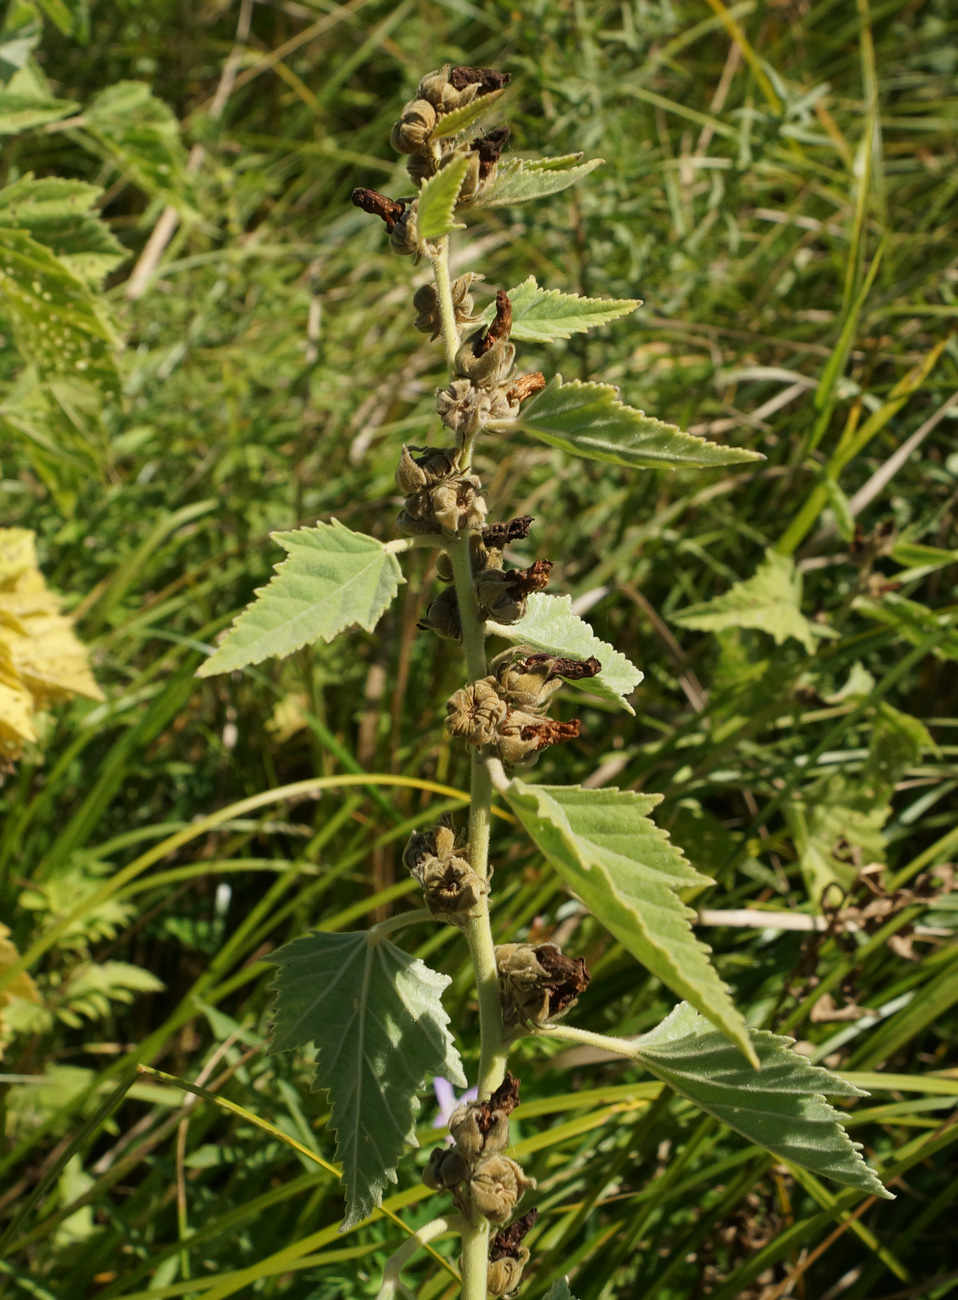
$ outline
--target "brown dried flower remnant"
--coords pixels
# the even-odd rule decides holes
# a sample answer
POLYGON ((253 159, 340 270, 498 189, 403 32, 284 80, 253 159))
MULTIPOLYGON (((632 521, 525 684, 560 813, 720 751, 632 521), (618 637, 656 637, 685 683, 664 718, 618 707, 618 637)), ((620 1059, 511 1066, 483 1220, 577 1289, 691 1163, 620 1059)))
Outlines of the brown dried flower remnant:
POLYGON ((489 891, 489 885, 470 866, 468 845, 456 850, 454 833, 449 827, 440 825, 425 833, 413 832, 403 855, 403 863, 422 887, 427 908, 438 918, 463 927, 468 917, 476 915, 482 899, 489 891))
POLYGON ((543 1025, 562 1016, 577 1002, 579 994, 587 988, 591 975, 583 958, 571 959, 564 956, 556 945, 546 943, 535 946, 524 944, 499 945, 496 950, 504 1024, 508 1027, 533 1027, 543 1025))
POLYGON ((484 335, 478 332, 472 336, 472 347, 473 355, 478 358, 487 353, 499 340, 508 341, 512 326, 512 312, 511 303, 505 291, 500 289, 496 295, 496 315, 484 335))
POLYGON ((517 377, 508 389, 506 395, 510 401, 521 403, 542 390, 548 385, 546 379, 541 370, 517 377))
POLYGON ((562 687, 562 679, 582 680, 594 677, 601 671, 601 664, 594 657, 581 661, 555 656, 546 652, 524 655, 521 648, 513 648, 494 658, 490 666, 500 685, 500 692, 512 707, 533 713, 542 713, 550 698, 562 687))
POLYGON ((467 1159, 473 1160, 482 1155, 500 1152, 509 1144, 509 1116, 519 1103, 519 1083, 515 1077, 507 1073, 504 1081, 486 1101, 471 1102, 456 1109, 449 1118, 449 1129, 457 1147, 467 1159))
POLYGON ((479 68, 457 65, 450 68, 448 79, 453 88, 459 90, 475 85, 477 95, 483 95, 503 88, 511 81, 511 74, 488 68, 479 68))
POLYGON ((526 612, 528 595, 547 587, 553 562, 548 560, 538 560, 526 569, 506 571, 495 568, 488 568, 476 576, 475 586, 482 616, 504 625, 509 625, 518 622, 526 612))
POLYGON ((356 187, 351 194, 351 202, 369 214, 380 216, 385 223, 388 232, 392 232, 397 221, 403 215, 406 205, 404 201, 394 201, 374 190, 364 187, 356 187))
POLYGON ((487 1285, 489 1293, 496 1297, 510 1297, 516 1295, 524 1267, 530 1259, 530 1250, 521 1241, 534 1225, 538 1216, 538 1210, 534 1207, 496 1234, 490 1246, 487 1285))
POLYGON ((483 136, 476 138, 472 143, 472 149, 478 156, 478 177, 481 183, 487 181, 494 172, 503 148, 510 137, 510 130, 508 126, 504 125, 492 130, 483 136))
POLYGON ((482 530, 481 537, 485 547, 500 549, 510 542, 528 538, 535 518, 529 515, 525 515, 507 521, 490 525, 482 530))

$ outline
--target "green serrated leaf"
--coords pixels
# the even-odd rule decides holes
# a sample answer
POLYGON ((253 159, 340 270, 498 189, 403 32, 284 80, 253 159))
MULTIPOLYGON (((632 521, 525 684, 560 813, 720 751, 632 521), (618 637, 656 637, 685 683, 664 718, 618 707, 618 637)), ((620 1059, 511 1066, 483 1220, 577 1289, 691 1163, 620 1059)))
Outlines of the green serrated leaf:
POLYGON ((557 374, 543 391, 523 404, 520 415, 516 419, 490 422, 489 428, 501 432, 524 431, 546 443, 576 455, 633 468, 711 467, 764 459, 760 454, 744 449, 723 447, 682 431, 676 426, 662 422, 622 403, 615 388, 610 385, 573 381, 566 383, 557 374))
MULTIPOLYGON (((11 135, 67 117, 75 113, 80 106, 77 102, 58 98, 49 93, 30 67, 24 67, 13 73, 6 85, 0 85, 0 136, 11 135)), ((17 57, 14 51, 10 57, 17 57)))
POLYGON ((735 584, 723 595, 711 601, 692 606, 671 617, 671 621, 681 627, 704 631, 718 631, 730 628, 747 628, 769 633, 779 646, 790 637, 801 642, 809 654, 814 653, 817 638, 837 636, 832 629, 810 621, 801 614, 802 578, 790 557, 769 549, 753 577, 735 584))
POLYGON ((129 255, 104 222, 89 210, 102 192, 99 187, 81 182, 56 178, 36 180, 28 174, 0 191, 0 225, 27 230, 36 241, 51 249, 64 264, 80 278, 96 288, 106 275, 129 255))
POLYGON ((455 221, 455 211, 460 189, 470 164, 470 157, 465 154, 454 159, 424 183, 420 189, 416 217, 416 228, 420 239, 435 240, 463 226, 455 221))
POLYGON ((820 909, 823 893, 831 886, 838 886, 839 897, 853 885, 858 875, 858 867, 849 854, 849 848, 861 850, 862 865, 885 862, 885 846, 882 828, 890 815, 891 808, 870 785, 851 783, 845 776, 837 775, 816 783, 803 796, 789 800, 784 811, 798 854, 799 864, 810 898, 820 909))
POLYGON ((624 655, 597 637, 588 623, 573 612, 571 596, 558 597, 534 592, 528 599, 526 615, 514 625, 501 625, 494 622, 487 623, 487 632, 528 648, 580 659, 597 658, 602 665, 602 670, 595 678, 571 683, 585 690, 611 700, 619 707, 631 713, 635 712, 625 698, 641 681, 644 675, 624 655))
POLYGON ((115 339, 87 286, 48 249, 21 230, 0 227, 0 309, 11 321, 17 346, 24 359, 35 366, 41 380, 49 386, 62 379, 77 379, 113 394, 120 394, 120 380, 115 358, 115 339))
POLYGON ((545 1295, 544 1300, 575 1300, 571 1292, 569 1285, 568 1278, 562 1278, 553 1283, 549 1290, 545 1295))
POLYGON ((650 1072, 689 1100, 755 1144, 788 1161, 840 1183, 886 1199, 893 1199, 861 1157, 859 1144, 852 1142, 843 1128, 840 1114, 825 1099, 825 1095, 856 1097, 869 1095, 845 1080, 817 1066, 790 1049, 793 1040, 764 1031, 750 1030, 750 1038, 761 1068, 758 1073, 746 1066, 736 1051, 689 1004, 680 1004, 658 1027, 635 1042, 634 1055, 650 1072))
MULTIPOLYGON (((640 300, 595 299, 553 290, 546 291, 539 287, 533 275, 520 285, 508 291, 512 312, 511 340, 546 343, 558 339, 566 339, 577 333, 605 324, 630 313, 642 305, 640 300)), ((482 321, 488 325, 495 313, 494 305, 490 305, 483 314, 482 321)))
POLYGON ((668 987, 705 1013, 752 1061, 756 1060, 743 1019, 708 957, 710 950, 694 936, 690 923, 695 914, 681 899, 677 891, 713 883, 693 868, 678 849, 647 815, 662 797, 604 788, 589 791, 581 787, 530 786, 513 778, 506 796, 513 811, 571 890, 632 955, 668 987))
POLYGON ((438 120, 430 133, 430 138, 434 140, 453 136, 471 127, 481 120, 505 93, 504 89, 491 91, 476 98, 470 103, 442 115, 438 120))
POLYGON ((209 676, 253 664, 272 656, 285 656, 317 640, 329 641, 353 624, 370 632, 404 580, 396 557, 376 539, 354 532, 335 520, 287 533, 274 533, 270 536, 288 551, 288 558, 279 564, 268 586, 257 591, 255 600, 238 616, 224 642, 197 671, 198 676, 209 676))
POLYGON ((187 156, 180 135, 179 123, 169 107, 154 96, 146 82, 123 81, 108 87, 97 95, 84 113, 85 132, 114 163, 148 194, 158 196, 182 209, 188 208, 189 181, 186 168, 187 156))
POLYGON ((428 1074, 437 1074, 464 1088, 466 1081, 440 996, 451 981, 387 941, 372 942, 368 933, 313 933, 285 945, 267 958, 280 968, 275 982, 276 1000, 270 1053, 277 1053, 314 1044, 317 1049, 314 1090, 328 1089, 332 1106, 331 1127, 338 1133, 337 1158, 342 1162, 347 1208, 341 1231, 357 1225, 380 1205, 387 1181, 396 1182, 396 1169, 405 1145, 417 1146, 414 1129, 419 1093, 428 1074))
POLYGON ((0 87, 9 84, 15 74, 26 66, 30 55, 39 43, 42 33, 42 23, 35 5, 29 0, 9 0, 0 23, 0 87))
POLYGON ((593 159, 586 163, 579 162, 583 155, 578 153, 550 159, 526 160, 515 158, 500 160, 495 178, 477 201, 478 206, 490 207, 505 206, 544 197, 564 190, 583 178, 603 163, 604 159, 593 159))

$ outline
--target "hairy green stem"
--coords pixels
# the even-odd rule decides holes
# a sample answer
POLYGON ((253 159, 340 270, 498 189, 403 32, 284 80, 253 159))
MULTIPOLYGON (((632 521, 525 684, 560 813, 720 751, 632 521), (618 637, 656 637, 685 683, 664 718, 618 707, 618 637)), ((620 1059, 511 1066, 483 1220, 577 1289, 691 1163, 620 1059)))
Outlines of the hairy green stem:
POLYGON ((391 1255, 384 1268, 382 1285, 375 1300, 393 1300, 400 1288, 400 1273, 407 1262, 420 1249, 448 1232, 462 1232, 466 1226, 465 1221, 456 1215, 438 1218, 428 1223, 414 1233, 391 1255))
MULTIPOLYGON (((481 1052, 478 1086, 480 1098, 488 1097, 504 1080, 507 1055, 505 1049, 495 949, 487 901, 484 897, 476 915, 469 918, 465 931, 473 963, 479 1006, 481 1052)), ((478 681, 487 675, 484 626, 474 586, 468 533, 462 533, 448 546, 462 630, 462 643, 470 681, 478 681)), ((493 781, 489 758, 477 753, 472 759, 469 829, 470 861, 473 870, 484 879, 489 879, 489 848, 493 781)), ((462 1281, 461 1300, 487 1300, 489 1223, 476 1215, 462 1230, 462 1281)), ((459 346, 459 335, 455 320, 448 264, 448 238, 442 239, 432 260, 446 357, 452 371, 459 346)))
POLYGON ((386 938, 390 934, 399 930, 418 923, 435 919, 432 913, 427 909, 417 909, 400 913, 374 925, 368 930, 367 935, 368 942, 375 944, 386 938))
POLYGON ((600 1034, 574 1027, 556 1024, 546 1026, 536 1031, 535 1036, 548 1037, 577 1044, 590 1046, 609 1052, 618 1056, 636 1059, 640 1040, 623 1038, 600 1034))

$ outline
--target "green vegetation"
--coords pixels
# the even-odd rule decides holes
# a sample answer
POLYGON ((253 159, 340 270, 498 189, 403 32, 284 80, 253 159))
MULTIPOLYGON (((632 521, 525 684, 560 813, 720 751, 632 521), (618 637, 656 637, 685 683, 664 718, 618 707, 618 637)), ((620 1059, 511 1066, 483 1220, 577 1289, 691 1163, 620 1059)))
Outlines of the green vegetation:
MULTIPOLYGON (((523 1300, 574 1293, 579 1299, 945 1296, 954 1284, 951 1238, 958 957, 954 937, 956 626, 954 268, 957 23, 947 4, 523 4, 316 2, 222 7, 11 1, 0 32, 0 413, 4 527, 34 530, 41 571, 75 616, 105 699, 52 705, 0 788, 0 1074, 6 1138, 0 1166, 2 1296, 373 1297, 387 1257, 436 1214, 420 1174, 437 1136, 427 1098, 417 1118, 420 1143, 371 1221, 339 1236, 342 1201, 326 1094, 309 1092, 311 1052, 267 1053, 272 951, 317 925, 331 936, 386 920, 419 890, 399 861, 410 832, 467 803, 468 762, 442 727, 445 699, 463 683, 458 648, 415 631, 435 590, 432 552, 403 555, 404 583, 372 634, 337 627, 374 621, 399 577, 386 545, 351 551, 358 578, 338 623, 300 628, 287 658, 202 681, 194 673, 279 558, 269 535, 339 518, 338 538, 394 539, 399 445, 433 440, 442 349, 410 333, 409 265, 389 256, 379 225, 347 203, 354 185, 407 193, 388 129, 427 64, 491 64, 514 73, 505 98, 515 154, 606 159, 586 182, 527 209, 510 203, 548 173, 504 155, 497 206, 468 217, 455 248, 515 295, 524 366, 565 374, 475 459, 499 516, 536 515, 535 548, 517 541, 514 562, 554 557, 554 596, 538 597, 543 643, 591 654, 576 612, 629 658, 575 703, 582 737, 541 759, 534 786, 515 782, 494 823, 494 930, 587 958, 594 978, 564 1023, 569 1043, 520 1042, 515 1063, 536 1084, 514 1115, 516 1156, 540 1187, 523 1300), (804 1054, 843 1077, 842 1116, 895 1202, 818 1181, 855 1155, 822 1147, 816 1173, 767 1154, 728 1127, 743 1057, 683 1009, 624 1061, 602 1054, 584 1029, 646 1034, 674 1008, 644 931, 640 897, 612 939, 565 891, 587 872, 599 905, 616 887, 616 856, 564 786, 631 788, 624 835, 652 834, 647 809, 713 887, 689 874, 684 897, 748 1026, 800 1038, 804 1054), (674 434, 638 410, 765 462, 637 473, 674 434), (644 308, 585 336, 568 291, 593 299, 643 297, 644 308), (567 414, 586 395, 617 452, 581 461, 567 414), (559 807, 540 854, 517 824, 536 801, 559 807), (571 854, 561 824, 575 817, 590 860, 571 854)), ((469 1079, 478 1073, 474 980, 456 930, 430 926, 402 943, 436 972, 469 1079)), ((415 1254, 403 1277, 424 1300, 458 1294, 451 1239, 415 1254)), ((304 548, 293 547, 272 593, 293 601, 304 548)), ((454 198, 436 191, 431 230, 449 228, 454 198)), ((776 1061, 777 1039, 756 1034, 758 1055, 776 1061)))

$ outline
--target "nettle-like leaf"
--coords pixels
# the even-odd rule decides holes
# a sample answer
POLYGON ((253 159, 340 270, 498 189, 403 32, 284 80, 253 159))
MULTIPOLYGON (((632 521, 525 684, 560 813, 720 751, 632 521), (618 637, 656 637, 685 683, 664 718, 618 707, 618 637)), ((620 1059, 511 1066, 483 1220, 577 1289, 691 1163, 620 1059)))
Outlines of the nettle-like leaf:
POLYGON ((152 972, 125 962, 107 961, 100 963, 88 962, 75 967, 68 973, 59 988, 54 982, 53 1010, 59 1019, 72 1028, 81 1028, 85 1021, 96 1022, 105 1018, 111 1010, 111 1003, 132 1004, 136 994, 160 992, 166 987, 152 972))
POLYGON ((610 699, 619 707, 631 713, 635 712, 624 697, 631 693, 643 679, 643 675, 626 656, 598 638, 588 623, 573 612, 571 597, 533 593, 528 599, 526 614, 516 624, 504 625, 493 622, 485 624, 489 633, 530 649, 583 660, 594 656, 602 664, 602 670, 596 677, 571 683, 589 692, 610 699))
POLYGON ((723 447, 651 417, 619 401, 618 390, 610 385, 573 381, 566 383, 557 374, 543 391, 523 404, 520 415, 515 419, 489 422, 490 430, 507 433, 521 431, 578 456, 634 468, 711 467, 764 459, 760 454, 741 448, 723 447))
POLYGON ((482 119, 505 93, 505 89, 498 89, 479 96, 469 103, 442 115, 431 130, 430 138, 434 140, 454 136, 472 127, 482 119))
POLYGON ((87 134, 114 163, 148 194, 160 197, 183 210, 189 207, 187 196, 190 186, 187 170, 187 155, 180 136, 179 122, 167 104, 155 97, 147 83, 138 81, 121 81, 106 88, 96 96, 84 113, 84 127, 87 134))
POLYGON ((834 630, 817 623, 812 623, 801 614, 802 578, 790 557, 769 549, 753 577, 735 584, 724 594, 711 601, 692 606, 670 617, 676 625, 694 630, 717 631, 733 628, 756 629, 770 634, 778 646, 790 637, 799 640, 809 654, 814 653, 817 639, 837 636, 834 630))
POLYGON ((337 1158, 342 1162, 347 1208, 341 1231, 357 1225, 380 1205, 387 1182, 396 1182, 396 1169, 405 1145, 417 1146, 414 1127, 419 1105, 418 1095, 428 1074, 439 1075, 464 1088, 466 1081, 440 996, 451 981, 387 941, 371 941, 368 933, 311 933, 280 948, 267 959, 280 968, 275 981, 276 999, 270 1052, 277 1053, 313 1044, 317 1049, 314 1090, 329 1090, 332 1109, 331 1127, 337 1132, 337 1158))
MULTIPOLYGON (((566 294, 556 290, 544 290, 537 283, 534 276, 529 276, 522 284, 508 291, 512 314, 510 337, 513 341, 546 343, 559 339, 569 339, 572 335, 610 322, 630 313, 642 305, 641 300, 621 300, 590 298, 574 294, 566 294)), ((483 314, 482 321, 489 324, 495 313, 495 305, 490 305, 483 314)))
POLYGON ((420 189, 416 217, 416 229, 420 239, 435 240, 463 226, 455 220, 455 209, 461 187, 470 163, 470 157, 464 154, 453 160, 425 182, 420 189))
POLYGON ((255 600, 239 615, 223 643, 197 671, 198 676, 209 676, 254 664, 272 656, 285 656, 319 639, 328 642, 352 624, 371 631, 404 580, 396 557, 378 540, 352 531, 335 520, 287 533, 271 533, 271 537, 287 550, 289 557, 278 565, 268 586, 257 590, 255 600))
POLYGON ((506 796, 513 812, 570 889, 632 955, 671 990, 697 1007, 755 1063, 756 1059, 744 1021, 727 988, 709 961, 709 948, 696 939, 690 923, 696 914, 680 899, 678 891, 714 883, 691 866, 682 853, 647 815, 662 798, 609 788, 591 790, 580 787, 532 786, 513 778, 506 796))
POLYGON ((544 1300, 575 1300, 570 1289, 568 1278, 562 1278, 553 1283, 549 1290, 545 1295, 544 1300))
POLYGON ((671 1088, 755 1144, 782 1158, 824 1177, 886 1199, 894 1199, 862 1159, 860 1144, 852 1142, 842 1126, 841 1115, 825 1099, 825 1095, 848 1097, 868 1096, 863 1091, 791 1050, 793 1040, 764 1031, 750 1030, 750 1038, 761 1068, 757 1074, 713 1027, 688 1004, 680 1004, 658 1027, 635 1042, 633 1050, 636 1059, 671 1088))
POLYGON ((55 178, 36 179, 29 173, 0 191, 0 226, 24 229, 38 242, 49 248, 70 271, 94 287, 98 287, 104 277, 129 255, 107 226, 91 209, 102 192, 99 187, 78 181, 55 178))
POLYGON ((115 339, 86 284, 49 250, 23 230, 0 227, 0 312, 10 319, 17 348, 26 361, 34 365, 42 382, 54 385, 61 377, 89 382, 112 394, 119 394, 120 380, 115 358, 115 339))
POLYGON ((554 158, 538 159, 507 158, 499 161, 496 177, 477 201, 478 206, 491 207, 506 206, 547 196, 565 190, 604 163, 604 159, 595 159, 580 164, 583 154, 579 152, 554 158))
POLYGON ((839 774, 818 783, 802 796, 791 799, 786 806, 785 815, 798 851, 799 863, 810 898, 820 908, 823 893, 832 886, 837 886, 840 896, 854 884, 861 865, 885 862, 885 845, 882 829, 892 810, 871 785, 852 782, 839 774), (852 854, 858 849, 858 863, 852 854))

